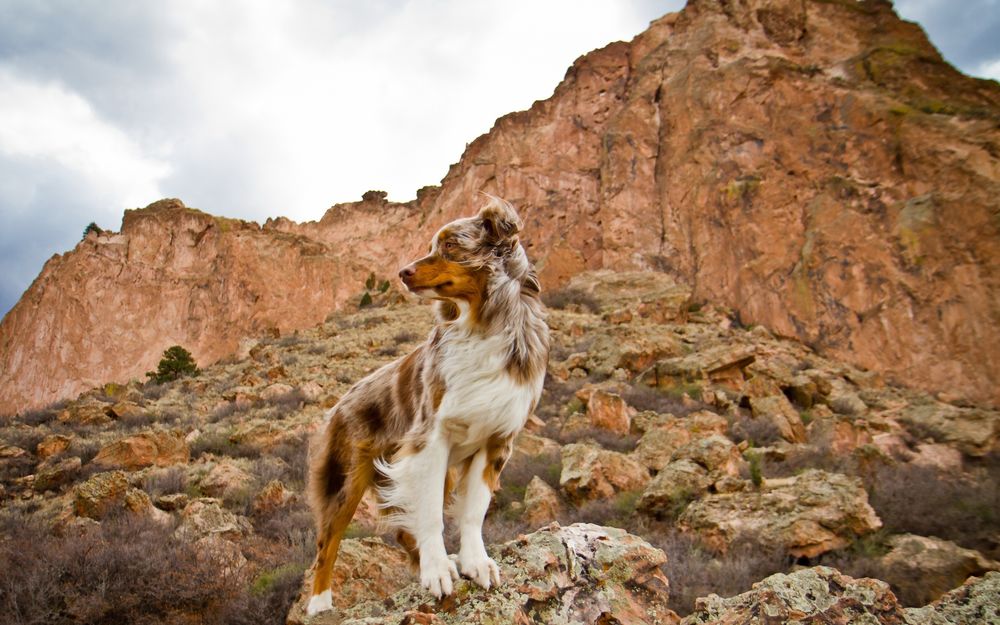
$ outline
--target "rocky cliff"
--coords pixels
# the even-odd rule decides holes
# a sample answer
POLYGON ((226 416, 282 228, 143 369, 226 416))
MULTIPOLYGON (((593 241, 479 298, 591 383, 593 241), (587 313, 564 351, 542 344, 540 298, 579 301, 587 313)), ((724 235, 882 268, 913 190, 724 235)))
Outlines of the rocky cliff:
MULTIPOLYGON (((525 242, 549 289, 586 269, 651 269, 666 272, 692 285, 694 300, 721 301, 737 310, 742 323, 762 325, 907 385, 945 394, 944 398, 998 405, 1000 368, 1000 171, 1000 85, 961 75, 940 57, 918 26, 898 20, 889 2, 878 0, 691 0, 682 12, 665 16, 629 43, 618 42, 579 58, 550 98, 499 119, 489 133, 475 140, 438 186, 422 189, 413 203, 392 203, 371 192, 363 202, 333 206, 320 221, 297 224, 281 217, 225 238, 230 244, 205 248, 181 218, 163 222, 162 237, 182 260, 188 255, 228 268, 229 286, 191 288, 194 282, 135 264, 129 255, 108 263, 99 259, 128 233, 128 216, 121 235, 83 242, 75 251, 53 260, 0 327, 0 413, 42 403, 81 389, 91 380, 140 375, 166 343, 144 340, 169 334, 209 361, 234 348, 240 335, 266 321, 285 328, 310 326, 356 290, 371 269, 386 274, 424 248, 428 235, 447 220, 471 212, 478 190, 499 194, 517 204, 526 220, 525 242), (292 259, 300 248, 318 250, 311 267, 258 267, 274 248, 292 259), (158 304, 139 297, 131 309, 118 306, 138 292, 160 293, 163 280, 178 287, 158 304), (238 263, 225 258, 230 249, 247 250, 238 263), (166 319, 157 331, 147 327, 158 316, 166 319), (247 305, 232 306, 222 293, 247 305)), ((138 259, 141 242, 128 237, 138 259)), ((166 249, 158 238, 150 249, 166 249)))

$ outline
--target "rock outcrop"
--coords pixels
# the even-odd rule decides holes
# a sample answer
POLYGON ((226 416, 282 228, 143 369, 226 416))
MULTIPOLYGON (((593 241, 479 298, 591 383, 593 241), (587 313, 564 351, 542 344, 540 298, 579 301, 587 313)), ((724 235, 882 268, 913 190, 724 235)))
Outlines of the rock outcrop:
MULTIPOLYGON (((323 613, 308 620, 309 625, 341 624, 346 625, 386 625, 397 623, 424 623, 442 625, 478 623, 545 623, 555 625, 568 625, 572 623, 618 623, 630 625, 675 623, 680 619, 666 607, 670 587, 660 567, 667 560, 663 552, 622 530, 587 524, 576 524, 565 527, 553 525, 496 547, 490 553, 501 567, 502 583, 488 592, 466 580, 458 581, 454 595, 437 603, 414 582, 384 599, 368 600, 340 610, 323 613)), ((288 621, 292 625, 304 623, 304 607, 307 593, 292 608, 288 621)))
MULTIPOLYGON (((473 141, 437 187, 421 188, 414 202, 388 203, 382 193, 367 193, 363 201, 332 206, 319 221, 298 224, 281 217, 259 225, 212 217, 168 200, 126 214, 120 233, 89 234, 72 252, 54 257, 0 326, 0 412, 12 412, 74 394, 102 379, 140 377, 170 343, 184 344, 203 364, 235 350, 240 338, 273 327, 283 331, 313 325, 358 292, 369 271, 398 266, 421 251, 430 233, 450 219, 470 213, 481 189, 513 200, 527 221, 523 240, 550 290, 586 269, 656 269, 691 285, 694 301, 716 300, 735 308, 741 319, 808 342, 830 355, 953 399, 1000 405, 1000 296, 1000 223, 997 218, 1000 85, 963 76, 943 60, 917 25, 899 20, 888 1, 692 0, 682 12, 660 18, 631 42, 616 42, 577 59, 551 97, 497 120, 490 132, 473 141)), ((683 313, 668 298, 657 304, 631 302, 607 312, 613 319, 683 313)))

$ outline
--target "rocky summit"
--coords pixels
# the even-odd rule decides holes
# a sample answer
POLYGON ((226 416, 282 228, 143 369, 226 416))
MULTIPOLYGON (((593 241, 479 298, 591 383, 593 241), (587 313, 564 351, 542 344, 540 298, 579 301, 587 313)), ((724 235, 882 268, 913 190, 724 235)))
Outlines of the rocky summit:
POLYGON ((807 343, 824 354, 881 374, 896 383, 966 404, 1000 405, 1000 276, 997 207, 1000 85, 964 76, 944 61, 917 25, 899 20, 887 0, 691 0, 683 11, 662 17, 630 42, 617 42, 578 58, 550 98, 497 120, 491 131, 472 142, 438 186, 424 187, 410 203, 389 202, 381 191, 330 208, 318 221, 299 224, 278 216, 262 225, 218 218, 169 200, 126 213, 119 231, 89 234, 73 251, 54 257, 0 325, 0 414, 68 398, 104 380, 138 377, 154 366, 159 352, 180 342, 208 363, 236 350, 241 339, 272 329, 282 332, 311 327, 345 304, 371 271, 388 276, 421 251, 437 226, 473 210, 478 190, 512 200, 526 220, 525 242, 547 288, 558 288, 584 269, 656 270, 690 286, 693 301, 722 303, 736 311, 740 320, 807 343))
POLYGON ((551 97, 498 120, 490 132, 472 142, 441 183, 400 204, 374 190, 305 224, 278 217, 261 224, 212 216, 171 199, 126 212, 119 232, 89 232, 74 250, 53 258, 0 326, 0 612, 8 622, 25 623, 562 624, 876 623, 926 625, 1000 623, 1000 283, 999 192, 1000 86, 961 75, 945 62, 916 25, 901 21, 884 0, 690 0, 683 11, 660 18, 632 41, 614 43, 577 59, 551 97), (472 210, 478 190, 505 196, 525 219, 524 243, 540 271, 553 341, 542 399, 519 438, 487 517, 483 533, 504 580, 488 592, 466 581, 440 602, 421 590, 404 550, 379 525, 375 501, 367 494, 349 527, 334 572, 333 610, 310 619, 302 613, 316 541, 304 493, 308 439, 351 384, 423 342, 433 324, 432 309, 396 289, 395 268, 418 255, 437 226, 472 210), (139 381, 175 343, 191 350, 201 370, 172 381, 139 381))

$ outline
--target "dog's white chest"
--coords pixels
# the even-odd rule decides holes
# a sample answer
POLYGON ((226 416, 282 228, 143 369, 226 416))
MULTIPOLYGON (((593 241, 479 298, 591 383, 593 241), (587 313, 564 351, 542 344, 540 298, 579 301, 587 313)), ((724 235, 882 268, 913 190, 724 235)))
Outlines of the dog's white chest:
POLYGON ((513 434, 523 426, 533 405, 541 391, 541 379, 536 383, 520 384, 507 372, 508 342, 503 336, 482 337, 472 336, 453 337, 443 346, 441 371, 445 382, 446 391, 438 411, 438 417, 444 429, 460 439, 451 441, 458 445, 477 445, 495 434, 513 434))

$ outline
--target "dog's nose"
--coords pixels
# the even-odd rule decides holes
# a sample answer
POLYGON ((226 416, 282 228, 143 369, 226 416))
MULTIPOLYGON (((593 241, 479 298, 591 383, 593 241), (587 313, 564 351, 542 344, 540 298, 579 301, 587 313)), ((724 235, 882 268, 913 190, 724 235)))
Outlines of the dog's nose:
POLYGON ((399 277, 404 281, 410 278, 415 274, 416 270, 413 264, 405 267, 399 271, 399 277))

